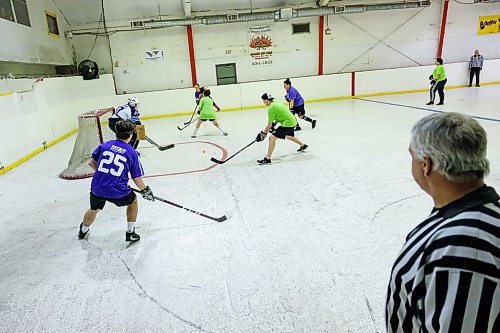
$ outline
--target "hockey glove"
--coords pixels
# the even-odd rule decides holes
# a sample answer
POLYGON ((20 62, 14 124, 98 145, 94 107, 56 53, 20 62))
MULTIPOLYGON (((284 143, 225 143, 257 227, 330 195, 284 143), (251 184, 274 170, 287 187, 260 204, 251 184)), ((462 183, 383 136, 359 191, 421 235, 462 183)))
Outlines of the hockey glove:
POLYGON ((198 109, 197 112, 198 115, 200 115, 200 109, 198 109))
POLYGON ((289 102, 290 102, 290 100, 288 96, 289 95, 286 95, 284 96, 286 101, 289 102))
POLYGON ((196 99, 196 104, 199 105, 200 100, 198 99, 196 99))
POLYGON ((264 140, 267 135, 268 134, 262 131, 260 131, 255 140, 258 142, 260 142, 264 140))
POLYGON ((154 201, 154 196, 152 190, 148 187, 150 186, 147 186, 142 190, 140 192, 143 198, 147 200, 154 201))
POLYGON ((430 84, 433 85, 436 83, 436 79, 435 81, 434 79, 430 81, 430 84))
POLYGON ((433 80, 433 76, 432 73, 429 77, 429 80, 433 80))

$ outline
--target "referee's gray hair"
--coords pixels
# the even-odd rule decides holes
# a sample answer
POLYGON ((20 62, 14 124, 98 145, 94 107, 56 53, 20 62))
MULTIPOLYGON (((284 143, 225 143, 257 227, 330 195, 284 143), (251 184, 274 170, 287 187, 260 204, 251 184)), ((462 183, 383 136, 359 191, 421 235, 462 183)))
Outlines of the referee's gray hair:
POLYGON ((442 112, 433 114, 425 117, 418 121, 413 127, 411 131, 411 139, 410 146, 419 160, 427 156, 433 161, 433 170, 436 170, 442 174, 449 180, 455 182, 460 182, 481 179, 489 173, 489 162, 486 157, 487 143, 487 135, 484 129, 476 120, 469 116, 463 114, 452 112, 442 112))

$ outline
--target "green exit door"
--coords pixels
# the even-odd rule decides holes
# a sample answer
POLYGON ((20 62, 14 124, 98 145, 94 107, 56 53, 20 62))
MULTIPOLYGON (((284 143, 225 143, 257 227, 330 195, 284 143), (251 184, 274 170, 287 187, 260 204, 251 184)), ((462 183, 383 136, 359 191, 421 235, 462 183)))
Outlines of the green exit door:
POLYGON ((224 85, 237 83, 236 68, 236 64, 234 63, 227 63, 229 64, 224 64, 216 65, 217 86, 218 85, 224 85))

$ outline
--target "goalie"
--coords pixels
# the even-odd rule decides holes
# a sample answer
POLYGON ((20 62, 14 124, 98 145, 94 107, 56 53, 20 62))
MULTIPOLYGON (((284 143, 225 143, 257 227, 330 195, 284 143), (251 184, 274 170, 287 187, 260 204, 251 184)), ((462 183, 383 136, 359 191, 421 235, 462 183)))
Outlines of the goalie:
MULTIPOLYGON (((132 97, 128 99, 128 103, 117 107, 114 114, 109 119, 109 126, 112 131, 116 133, 115 127, 117 122, 120 120, 128 120, 132 121, 136 125, 141 125, 140 118, 139 119, 140 114, 138 108, 139 102, 136 97, 132 97)), ((138 146, 139 142, 136 130, 134 132, 130 141, 130 145, 136 150, 138 146)))

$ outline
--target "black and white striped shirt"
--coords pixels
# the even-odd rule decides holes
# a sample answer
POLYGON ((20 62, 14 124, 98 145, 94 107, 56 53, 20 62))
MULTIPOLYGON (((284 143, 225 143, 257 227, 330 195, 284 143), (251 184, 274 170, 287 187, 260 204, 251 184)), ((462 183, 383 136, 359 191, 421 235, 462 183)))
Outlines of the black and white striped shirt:
POLYGON ((409 333, 416 332, 433 332, 466 333, 500 332, 500 209, 499 196, 492 187, 484 186, 439 209, 434 209, 430 216, 410 233, 393 266, 389 284, 386 305, 386 320, 387 332, 409 333))
POLYGON ((483 64, 483 56, 481 55, 477 55, 479 56, 473 55, 475 56, 471 56, 469 63, 469 69, 474 68, 481 68, 482 70, 483 64))

